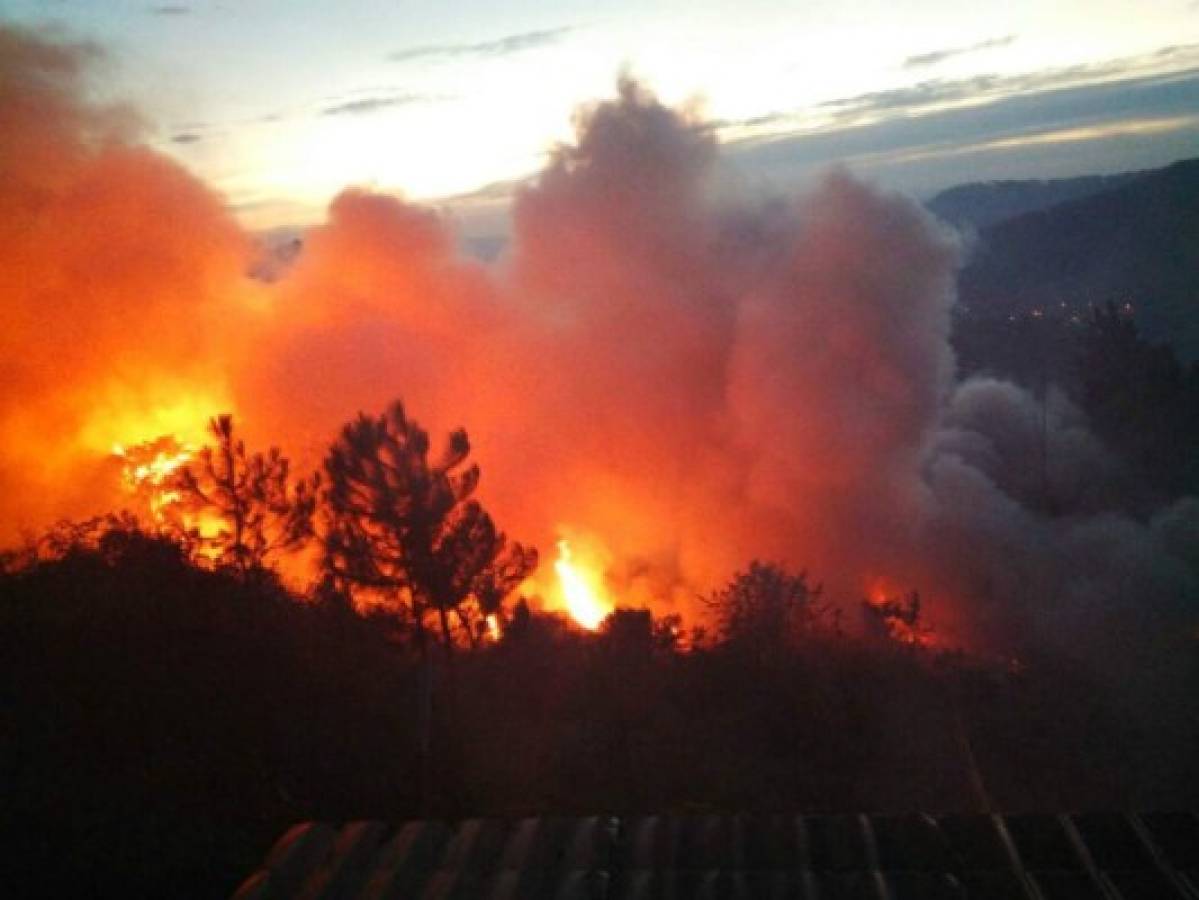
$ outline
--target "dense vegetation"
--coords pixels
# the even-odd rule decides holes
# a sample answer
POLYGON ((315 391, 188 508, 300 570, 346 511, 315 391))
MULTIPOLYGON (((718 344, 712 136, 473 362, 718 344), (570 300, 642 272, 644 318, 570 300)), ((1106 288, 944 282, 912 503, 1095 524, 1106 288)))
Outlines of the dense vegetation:
POLYGON ((1194 770, 1162 771, 1154 735, 1138 734, 1078 672, 1032 659, 1020 667, 942 654, 876 636, 850 637, 818 610, 818 595, 802 577, 757 564, 711 598, 724 609, 722 629, 684 649, 677 621, 654 621, 645 611, 619 611, 594 635, 518 604, 503 638, 452 656, 419 653, 401 615, 357 615, 337 592, 296 598, 269 577, 242 579, 235 568, 202 569, 175 542, 143 531, 128 519, 110 519, 44 544, 38 557, 12 562, 0 581, 0 621, 8 648, 3 657, 6 857, 17 867, 6 884, 38 884, 53 896, 130 894, 217 896, 229 891, 289 822, 309 818, 495 815, 606 810, 873 809, 1060 808, 1196 802, 1194 770))

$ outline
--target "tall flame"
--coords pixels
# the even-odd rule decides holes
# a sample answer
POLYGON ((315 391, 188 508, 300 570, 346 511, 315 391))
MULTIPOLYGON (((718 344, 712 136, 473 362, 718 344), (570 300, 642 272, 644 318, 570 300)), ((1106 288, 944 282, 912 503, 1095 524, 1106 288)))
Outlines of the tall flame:
POLYGON ((568 611, 577 623, 588 630, 595 630, 613 609, 613 605, 604 597, 597 583, 598 579, 594 574, 579 566, 573 559, 569 543, 564 539, 558 541, 559 556, 554 566, 568 611))

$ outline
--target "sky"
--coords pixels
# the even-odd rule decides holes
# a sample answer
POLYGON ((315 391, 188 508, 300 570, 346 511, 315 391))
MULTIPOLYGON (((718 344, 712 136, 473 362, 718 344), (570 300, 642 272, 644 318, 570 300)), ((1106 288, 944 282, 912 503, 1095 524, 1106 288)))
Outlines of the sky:
POLYGON ((670 105, 687 105, 712 123, 724 148, 723 165, 732 179, 790 186, 838 162, 896 189, 923 195, 959 182, 1012 177, 1054 177, 1152 167, 1199 153, 1199 3, 1194 0, 1011 0, 1002 4, 936 0, 903 3, 753 0, 666 2, 404 2, 398 0, 0 0, 0 18, 98 45, 104 52, 92 86, 100 98, 128 102, 141 113, 151 141, 222 192, 243 223, 252 228, 304 225, 320 219, 329 200, 348 184, 366 186, 423 201, 442 201, 483 222, 488 209, 504 206, 512 184, 539 170, 556 144, 569 138, 578 105, 614 95, 618 74, 628 71, 670 105))

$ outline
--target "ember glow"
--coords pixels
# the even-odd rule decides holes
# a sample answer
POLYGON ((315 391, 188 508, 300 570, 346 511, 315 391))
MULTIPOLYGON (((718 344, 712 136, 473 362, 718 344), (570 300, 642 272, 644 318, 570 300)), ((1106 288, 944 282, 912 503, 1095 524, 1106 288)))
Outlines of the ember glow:
POLYGON ((562 597, 568 612, 577 623, 587 630, 595 630, 612 611, 613 606, 603 595, 599 576, 575 561, 568 541, 564 539, 558 541, 558 557, 554 565, 562 597))
POLYGON ((906 597, 892 596, 881 590, 877 590, 869 595, 865 602, 884 627, 889 638, 901 644, 928 648, 940 645, 935 632, 920 619, 920 606, 917 594, 910 594, 906 597))

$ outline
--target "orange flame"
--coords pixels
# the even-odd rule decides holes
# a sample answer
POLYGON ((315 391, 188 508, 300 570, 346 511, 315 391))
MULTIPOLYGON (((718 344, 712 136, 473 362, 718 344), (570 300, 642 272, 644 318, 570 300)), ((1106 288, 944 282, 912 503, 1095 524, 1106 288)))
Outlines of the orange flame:
POLYGON ((612 611, 613 605, 604 595, 598 584, 598 576, 584 568, 573 560, 569 543, 564 539, 558 542, 559 557, 554 565, 562 595, 568 612, 577 623, 587 630, 595 630, 612 611))
POLYGON ((924 648, 940 647, 943 643, 937 633, 922 620, 918 597, 914 592, 907 595, 891 590, 884 579, 874 578, 867 592, 866 603, 877 612, 889 638, 899 643, 924 648))
POLYGON ((164 435, 152 441, 135 445, 128 448, 118 442, 112 446, 112 455, 122 461, 121 480, 127 491, 144 502, 154 520, 161 523, 165 520, 169 508, 180 501, 179 492, 168 486, 171 475, 191 459, 196 450, 189 445, 183 444, 171 435, 164 435))
MULTIPOLYGON (((121 461, 121 482, 124 489, 149 515, 152 523, 160 528, 175 528, 206 539, 222 534, 224 523, 209 510, 193 511, 186 508, 180 491, 171 486, 171 476, 194 458, 197 448, 181 441, 172 434, 165 434, 153 440, 129 446, 118 443, 112 445, 112 456, 121 461)), ((202 544, 194 550, 197 560, 215 561, 219 555, 219 549, 202 544)))
POLYGON ((487 615, 485 620, 486 624, 485 636, 489 639, 495 641, 499 641, 503 635, 503 631, 498 616, 494 613, 487 615))

